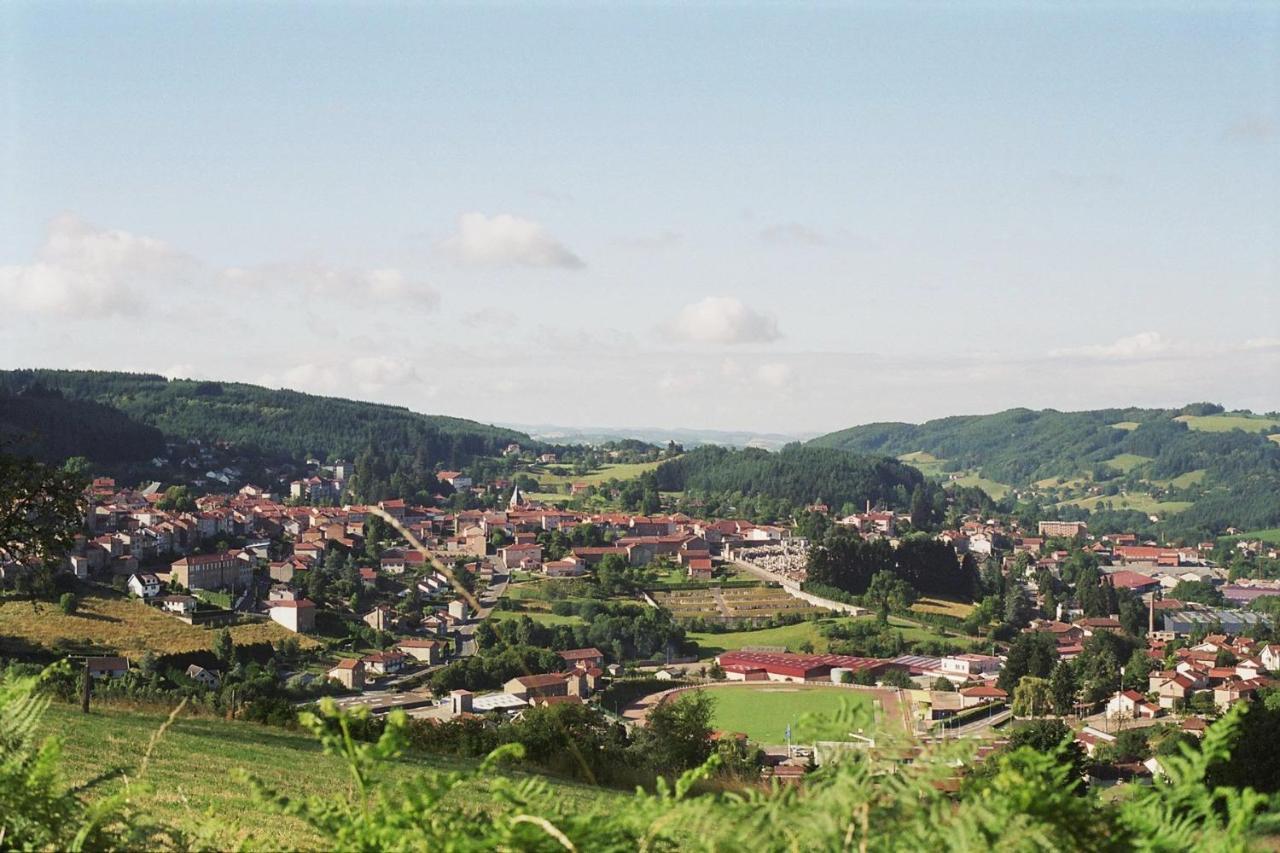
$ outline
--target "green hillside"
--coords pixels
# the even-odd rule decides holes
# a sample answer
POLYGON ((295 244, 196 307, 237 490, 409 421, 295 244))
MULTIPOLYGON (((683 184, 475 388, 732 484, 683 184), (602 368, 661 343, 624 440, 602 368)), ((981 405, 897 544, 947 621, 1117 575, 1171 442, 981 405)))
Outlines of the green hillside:
MULTIPOLYGON (((227 722, 208 717, 181 717, 155 741, 141 781, 150 788, 141 801, 150 817, 191 832, 212 831, 209 849, 230 849, 246 841, 254 849, 314 849, 324 844, 302 821, 277 814, 254 798, 250 789, 235 779, 233 771, 246 770, 289 796, 328 796, 346 794, 351 784, 348 768, 338 757, 323 754, 312 735, 242 722, 227 722)), ((165 720, 165 714, 103 706, 84 716, 73 706, 53 704, 45 717, 44 730, 62 739, 62 769, 72 784, 88 784, 87 797, 95 799, 115 793, 126 780, 136 785, 145 753, 165 720)), ((621 793, 555 779, 552 790, 557 800, 567 807, 585 810, 622 797, 621 793)), ((389 774, 391 783, 406 783, 425 770, 453 770, 475 764, 459 759, 432 756, 398 761, 389 774)), ((468 786, 478 802, 485 802, 483 785, 468 786)))
POLYGON ((1246 412, 1227 412, 1214 404, 1194 404, 1179 410, 1115 409, 1074 412, 1014 409, 990 415, 948 417, 920 424, 878 423, 855 427, 816 438, 809 445, 863 453, 888 453, 908 461, 921 460, 926 475, 982 487, 982 480, 1014 488, 1020 500, 1038 502, 1051 515, 1129 511, 1116 522, 1133 523, 1148 514, 1177 517, 1177 528, 1214 534, 1228 526, 1267 527, 1280 522, 1280 444, 1268 437, 1280 429, 1280 419, 1246 412))
MULTIPOLYGON (((537 444, 522 433, 452 417, 419 414, 402 407, 312 395, 289 390, 275 390, 246 384, 167 379, 157 375, 94 371, 22 370, 0 372, 0 393, 16 396, 48 395, 54 390, 73 403, 95 403, 119 413, 98 407, 95 422, 106 419, 123 428, 128 424, 150 427, 169 439, 197 439, 205 443, 228 442, 247 454, 292 461, 313 453, 323 459, 352 458, 369 447, 377 447, 385 456, 418 455, 428 464, 461 465, 478 456, 497 455, 508 443, 537 444)), ((79 447, 84 425, 62 423, 37 412, 24 415, 10 429, 35 420, 44 428, 43 444, 56 451, 79 447)), ((0 413, 0 424, 10 424, 9 405, 0 413)), ((156 432, 144 433, 154 443, 156 432)))

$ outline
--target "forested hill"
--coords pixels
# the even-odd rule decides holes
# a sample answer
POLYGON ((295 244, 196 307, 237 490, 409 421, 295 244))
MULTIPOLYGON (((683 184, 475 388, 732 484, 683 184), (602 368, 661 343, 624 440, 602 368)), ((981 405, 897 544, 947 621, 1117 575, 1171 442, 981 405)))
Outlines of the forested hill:
POLYGON ((431 464, 461 465, 477 456, 496 455, 512 441, 529 447, 537 444, 521 433, 458 418, 418 414, 402 407, 270 389, 246 384, 166 379, 157 375, 94 371, 20 370, 0 372, 0 431, 17 432, 40 429, 40 448, 60 454, 83 455, 102 463, 128 462, 155 452, 157 437, 230 443, 244 453, 269 459, 296 460, 311 454, 328 461, 341 457, 351 459, 372 446, 386 456, 408 455, 431 464), (114 446, 85 421, 115 430, 129 439, 114 446), (72 411, 87 404, 97 407, 66 418, 50 416, 54 410, 72 411))
POLYGON ((665 491, 687 491, 700 494, 729 493, 747 496, 763 496, 795 506, 803 506, 820 500, 837 509, 849 503, 860 509, 867 502, 906 510, 916 490, 935 491, 919 471, 892 458, 864 456, 829 449, 792 444, 775 453, 759 449, 731 450, 716 446, 704 446, 662 463, 655 472, 659 489, 665 491))
POLYGON ((1182 524, 1212 533, 1228 525, 1259 527, 1280 523, 1280 415, 1225 411, 1218 404, 1198 403, 1177 410, 1115 409, 1075 412, 1014 409, 990 415, 949 417, 920 424, 876 423, 839 431, 811 440, 811 446, 896 456, 921 468, 927 473, 977 484, 995 491, 1013 488, 1052 504, 1056 515, 1105 511, 1132 511, 1144 515, 1177 516, 1182 524))

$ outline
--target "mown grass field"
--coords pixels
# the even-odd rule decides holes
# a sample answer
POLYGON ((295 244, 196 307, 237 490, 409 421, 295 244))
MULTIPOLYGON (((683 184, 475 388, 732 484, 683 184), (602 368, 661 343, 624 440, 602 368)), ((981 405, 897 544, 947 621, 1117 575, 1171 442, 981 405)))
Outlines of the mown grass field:
POLYGON ((1211 432, 1226 432, 1237 429, 1249 432, 1267 433, 1267 434, 1280 432, 1280 424, 1275 419, 1259 415, 1247 415, 1223 413, 1219 414, 1200 416, 1183 415, 1174 419, 1186 423, 1189 429, 1211 432))
POLYGON ((901 455, 897 459, 916 468, 927 476, 940 477, 944 475, 943 467, 946 461, 926 451, 918 451, 901 455))
POLYGON ((812 622, 801 622, 791 625, 757 630, 720 633, 688 632, 687 637, 699 644, 702 657, 712 657, 724 651, 735 651, 750 646, 770 646, 785 647, 788 652, 799 653, 801 645, 807 642, 811 643, 816 651, 825 652, 829 643, 820 633, 820 626, 853 621, 851 617, 822 619, 812 622))
POLYGON ((833 714, 845 706, 872 705, 875 701, 872 696, 860 691, 834 687, 811 687, 802 685, 778 683, 759 686, 719 686, 704 691, 716 701, 711 726, 720 731, 746 734, 751 740, 764 745, 785 745, 786 726, 792 726, 792 743, 803 744, 823 737, 825 733, 801 718, 808 714, 833 714))
POLYGON ((950 616, 963 619, 970 615, 974 609, 974 604, 935 598, 920 598, 911 606, 911 610, 922 613, 932 613, 950 616))
POLYGON ((1116 456, 1106 461, 1108 466, 1126 474, 1134 468, 1153 460, 1149 457, 1130 453, 1124 453, 1116 456))
POLYGON ((1207 469, 1196 469, 1167 480, 1152 480, 1152 484, 1165 488, 1188 488, 1202 483, 1207 473, 1207 469))
MULTIPOLYGON (((181 653, 210 649, 216 633, 214 629, 189 625, 133 599, 96 593, 82 597, 77 614, 64 615, 55 603, 12 600, 0 602, 0 636, 11 636, 38 646, 50 648, 59 643, 90 645, 136 658, 146 651, 162 654, 181 653)), ((233 638, 238 644, 273 643, 288 637, 297 638, 303 647, 316 646, 316 641, 291 632, 274 622, 265 621, 230 627, 233 638)))
POLYGON ((970 487, 977 487, 996 500, 1001 499, 1013 488, 1009 485, 985 478, 975 473, 968 473, 956 478, 953 482, 961 486, 970 487))
MULTIPOLYGON (((208 827, 214 834, 208 845, 211 849, 230 849, 246 838, 256 847, 270 846, 277 849, 322 848, 325 842, 299 820, 279 815, 255 800, 248 786, 236 779, 234 770, 242 768, 288 796, 346 797, 351 785, 348 769, 339 759, 322 754, 311 735, 253 724, 198 717, 181 717, 157 740, 142 780, 137 777, 149 743, 164 721, 165 714, 101 707, 84 716, 73 706, 53 704, 43 723, 44 733, 57 735, 62 741, 62 767, 68 781, 76 786, 92 782, 85 795, 91 799, 119 791, 126 774, 132 786, 141 781, 150 788, 140 804, 151 817, 194 833, 208 827)), ((387 767, 391 783, 407 784, 425 770, 455 770, 473 766, 459 759, 424 757, 403 760, 387 767)), ((589 809, 621 795, 614 792, 557 780, 553 784, 553 797, 571 808, 589 809)), ((484 780, 467 783, 462 795, 484 803, 484 780)))
POLYGON ((1131 421, 1121 421, 1110 425, 1114 428, 1129 431, 1135 430, 1141 425, 1139 422, 1131 421))
POLYGON ((584 624, 582 618, 576 615, 570 615, 564 616, 545 611, 537 610, 515 611, 493 610, 489 618, 496 621, 517 620, 522 616, 527 616, 534 622, 546 626, 552 627, 562 625, 574 626, 584 624))
POLYGON ((574 483, 584 483, 590 485, 597 485, 612 479, 625 480, 632 479, 657 468, 660 461, 639 463, 610 463, 583 475, 575 475, 571 472, 565 475, 556 475, 544 470, 532 472, 544 491, 553 492, 562 498, 563 486, 574 483))

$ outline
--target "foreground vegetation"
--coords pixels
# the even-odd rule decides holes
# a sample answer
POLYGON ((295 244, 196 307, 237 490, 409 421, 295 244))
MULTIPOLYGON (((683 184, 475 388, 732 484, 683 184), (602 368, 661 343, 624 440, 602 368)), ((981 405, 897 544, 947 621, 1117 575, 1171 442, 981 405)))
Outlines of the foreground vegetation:
MULTIPOLYGON (((89 804, 98 787, 69 788, 68 769, 84 774, 96 770, 61 757, 55 743, 40 736, 45 704, 33 694, 34 678, 6 679, 0 683, 0 834, 7 846, 35 849, 121 849, 225 846, 224 825, 276 826, 285 846, 356 850, 737 850, 859 849, 864 850, 1244 850, 1253 840, 1266 799, 1249 789, 1206 786, 1207 766, 1224 755, 1244 710, 1235 710, 1207 732, 1202 750, 1165 758, 1168 779, 1109 800, 1081 791, 1061 750, 1041 751, 1026 745, 997 754, 956 789, 956 761, 972 761, 972 745, 962 741, 924 750, 909 765, 896 763, 897 748, 846 757, 809 776, 802 786, 774 789, 747 786, 729 794, 696 794, 721 757, 649 792, 595 803, 565 797, 546 780, 499 774, 496 766, 523 753, 518 743, 502 747, 476 769, 454 770, 405 765, 408 720, 397 712, 374 742, 358 738, 359 721, 326 706, 301 721, 322 744, 325 757, 298 748, 295 768, 273 765, 260 753, 232 752, 214 770, 221 790, 237 790, 231 803, 214 791, 179 806, 181 825, 170 824, 148 789, 167 787, 173 801, 184 802, 180 791, 205 771, 201 756, 165 739, 182 732, 183 721, 159 727, 135 764, 133 777, 89 804), (151 773, 176 773, 182 767, 188 775, 154 781, 151 773), (170 755, 179 762, 172 771, 154 771, 170 755), (320 784, 300 792, 297 779, 310 776, 320 784), (229 770, 242 759, 257 764, 229 770), (289 831, 303 823, 309 833, 289 831)), ((835 722, 841 729, 871 728, 867 710, 845 709, 835 722)), ((273 840, 240 835, 247 848, 273 847, 273 840)), ((253 750, 252 737, 238 747, 219 737, 231 750, 253 750)))

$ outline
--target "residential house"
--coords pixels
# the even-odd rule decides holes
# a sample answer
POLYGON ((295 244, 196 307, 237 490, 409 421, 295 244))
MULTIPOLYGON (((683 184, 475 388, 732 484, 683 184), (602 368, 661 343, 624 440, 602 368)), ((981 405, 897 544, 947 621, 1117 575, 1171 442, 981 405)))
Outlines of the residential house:
POLYGON ((390 675, 398 673, 404 668, 406 657, 405 653, 394 651, 384 651, 368 655, 361 659, 365 666, 366 672, 381 675, 390 675))
POLYGON ((86 666, 90 677, 94 679, 116 678, 125 676, 129 669, 129 663, 126 657, 112 656, 114 657, 91 657, 86 659, 86 666))
POLYGON ((271 619, 291 631, 298 633, 307 633, 315 630, 316 605, 306 598, 294 600, 280 600, 271 602, 269 613, 271 619))
POLYGON ((164 611, 181 616, 188 617, 195 613, 198 603, 196 597, 189 595, 173 594, 159 597, 155 600, 164 611))
POLYGON ((442 663, 450 645, 444 640, 414 639, 405 639, 398 642, 397 649, 406 655, 429 665, 436 665, 442 663))
POLYGON ((330 669, 327 674, 328 678, 338 681, 349 690, 363 690, 365 682, 365 667, 363 661, 356 659, 343 659, 330 669))
POLYGON ((134 574, 128 576, 127 587, 131 595, 148 600, 159 595, 161 591, 161 581, 155 574, 148 573, 142 574, 134 574))
POLYGON ((217 690, 220 684, 220 678, 219 674, 196 664, 191 664, 186 671, 187 676, 211 690, 217 690))

